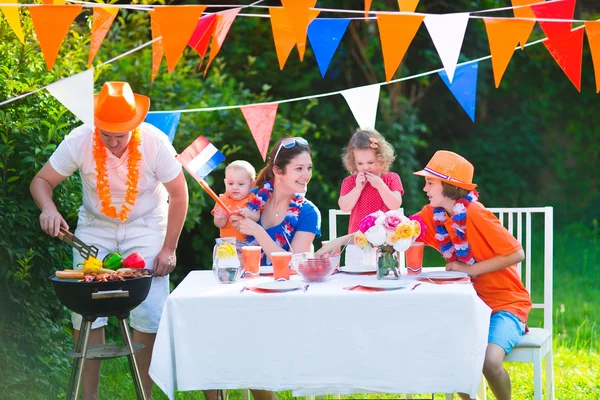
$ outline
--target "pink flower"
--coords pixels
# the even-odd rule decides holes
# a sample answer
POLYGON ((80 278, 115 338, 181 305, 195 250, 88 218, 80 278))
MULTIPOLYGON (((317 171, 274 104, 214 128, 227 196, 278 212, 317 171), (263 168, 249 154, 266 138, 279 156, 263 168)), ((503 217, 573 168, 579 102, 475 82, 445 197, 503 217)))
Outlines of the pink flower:
POLYGON ((394 231, 401 221, 401 218, 395 215, 387 215, 384 220, 383 224, 387 231, 394 231))
POLYGON ((372 215, 368 215, 362 219, 360 224, 359 226, 359 230, 364 233, 373 226, 375 225, 375 221, 377 220, 377 217, 372 215))
POLYGON ((409 219, 415 221, 419 224, 420 230, 415 226, 415 230, 420 233, 419 234, 415 240, 419 241, 424 237, 427 230, 427 227, 420 216, 416 215, 413 215, 409 217, 409 219))

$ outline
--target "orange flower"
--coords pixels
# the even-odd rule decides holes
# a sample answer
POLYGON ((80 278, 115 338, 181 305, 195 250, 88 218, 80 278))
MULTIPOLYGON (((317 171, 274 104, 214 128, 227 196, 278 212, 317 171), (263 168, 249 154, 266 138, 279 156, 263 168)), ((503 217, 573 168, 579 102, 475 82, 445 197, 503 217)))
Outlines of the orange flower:
POLYGON ((129 145, 129 149, 127 181, 127 187, 123 204, 118 213, 115 206, 112 205, 112 200, 106 166, 106 148, 100 138, 100 130, 96 129, 94 135, 93 156, 96 164, 97 180, 96 187, 98 199, 100 200, 102 213, 107 216, 114 219, 118 219, 122 222, 128 219, 128 215, 137 200, 139 178, 140 174, 139 167, 141 156, 140 148, 141 140, 140 127, 133 130, 129 145))
POLYGON ((414 237, 417 238, 421 235, 421 226, 418 220, 412 220, 413 227, 414 231, 414 237))

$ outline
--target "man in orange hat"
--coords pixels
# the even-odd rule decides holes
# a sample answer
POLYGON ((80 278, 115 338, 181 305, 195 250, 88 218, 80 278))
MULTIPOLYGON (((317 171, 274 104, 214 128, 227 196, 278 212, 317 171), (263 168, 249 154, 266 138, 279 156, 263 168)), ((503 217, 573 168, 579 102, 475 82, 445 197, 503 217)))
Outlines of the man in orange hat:
MULTIPOLYGON (((492 391, 498 400, 511 399, 511 384, 509 375, 503 366, 504 358, 520 340, 526 329, 526 322, 532 306, 530 296, 520 279, 516 264, 524 260, 524 253, 520 244, 502 225, 499 220, 478 201, 478 193, 474 190, 477 185, 472 182, 474 170, 473 165, 460 155, 449 151, 437 151, 423 170, 413 173, 425 177, 424 190, 430 202, 418 214, 428 228, 422 241, 441 252, 447 262, 446 270, 464 272, 470 276, 477 294, 492 310, 487 347, 484 363, 483 372, 492 391)), ((469 395, 461 394, 461 398, 469 399, 469 395)))
MULTIPOLYGON (((80 210, 75 235, 83 241, 99 248, 98 257, 102 259, 108 252, 119 252, 125 256, 138 251, 146 260, 146 268, 153 269, 155 275, 147 299, 131 312, 130 323, 134 330, 133 341, 146 345, 144 349, 136 354, 145 392, 150 399, 153 384, 148 372, 153 345, 164 303, 169 293, 169 273, 174 269, 176 262, 175 252, 188 208, 188 192, 181 165, 175 158, 176 152, 165 134, 153 126, 143 122, 149 109, 150 101, 148 97, 134 93, 126 82, 106 82, 99 95, 95 96, 94 127, 83 125, 75 129, 67 135, 47 162, 34 178, 30 187, 33 198, 41 211, 40 224, 44 232, 53 237, 58 235, 60 228, 69 228, 52 199, 53 189, 78 169, 82 183, 83 204, 80 210)), ((87 361, 85 367, 82 399, 97 399, 100 368, 100 361, 87 361)), ((89 344, 104 343, 104 327, 107 323, 107 318, 99 318, 93 323, 89 344)), ((81 324, 81 316, 74 313, 72 317, 76 342, 81 324)), ((73 264, 75 268, 82 260, 78 252, 74 251, 73 264)))

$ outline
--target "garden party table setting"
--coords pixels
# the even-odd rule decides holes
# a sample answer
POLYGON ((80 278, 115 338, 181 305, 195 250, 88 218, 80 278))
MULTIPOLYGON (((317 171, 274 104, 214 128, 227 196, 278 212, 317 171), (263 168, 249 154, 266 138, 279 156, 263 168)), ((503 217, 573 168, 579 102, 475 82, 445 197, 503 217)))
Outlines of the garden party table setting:
MULTIPOLYGON (((413 275, 402 274, 399 279, 378 279, 374 274, 338 272, 339 256, 328 261, 325 275, 310 275, 324 264, 309 253, 299 256, 288 253, 271 258, 275 266, 265 274, 250 273, 243 276, 243 267, 234 268, 236 257, 222 265, 234 273, 227 280, 218 271, 192 271, 169 296, 164 308, 153 352, 150 374, 156 384, 173 400, 175 391, 254 388, 277 391, 292 390, 293 395, 345 394, 366 392, 403 393, 440 393, 463 392, 475 396, 479 386, 484 357, 487 345, 490 310, 480 299, 468 280, 442 271, 413 275), (288 270, 283 280, 281 264, 288 270)), ((217 253, 228 256, 224 250, 217 253)))

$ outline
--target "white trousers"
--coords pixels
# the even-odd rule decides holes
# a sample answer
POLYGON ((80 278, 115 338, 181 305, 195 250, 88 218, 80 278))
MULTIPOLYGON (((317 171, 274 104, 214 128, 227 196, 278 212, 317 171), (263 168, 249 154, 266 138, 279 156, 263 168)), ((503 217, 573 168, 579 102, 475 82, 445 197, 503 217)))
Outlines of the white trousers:
MULTIPOLYGON (((83 212, 79 218, 77 229, 74 234, 88 245, 94 245, 99 248, 98 258, 102 259, 110 252, 120 252, 124 258, 134 252, 138 252, 144 257, 146 264, 146 269, 152 269, 155 257, 162 247, 166 232, 166 216, 154 215, 138 218, 130 223, 116 223, 102 220, 83 212)), ((150 291, 146 299, 130 313, 130 324, 132 328, 145 333, 157 333, 160 319, 165 301, 169 294, 169 276, 153 277, 150 291)), ((81 326, 82 316, 76 313, 72 313, 73 328, 79 330, 81 326)), ((92 330, 107 325, 107 317, 100 317, 93 322, 92 330)), ((76 265, 83 262, 81 255, 74 248, 73 253, 73 261, 74 269, 81 269, 76 265)))

